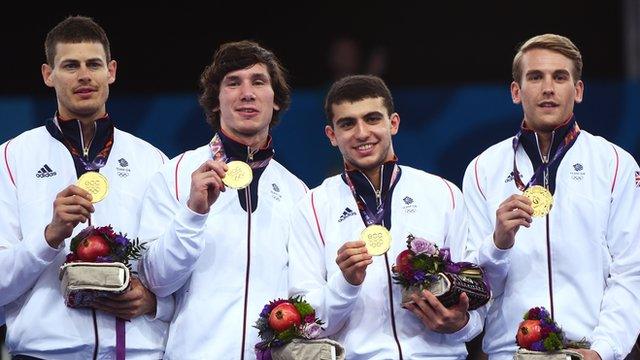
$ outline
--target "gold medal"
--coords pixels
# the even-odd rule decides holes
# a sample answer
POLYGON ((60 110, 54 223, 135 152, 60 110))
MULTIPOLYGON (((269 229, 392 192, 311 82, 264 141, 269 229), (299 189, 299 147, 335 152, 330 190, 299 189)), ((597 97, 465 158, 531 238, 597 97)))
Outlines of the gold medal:
POLYGON ((389 250, 391 243, 391 235, 389 231, 383 226, 379 225, 370 225, 363 230, 360 237, 362 241, 364 241, 368 252, 370 255, 377 256, 381 255, 385 253, 389 250))
POLYGON ((106 177, 97 172, 92 171, 84 173, 77 181, 75 185, 89 192, 92 196, 91 203, 96 203, 100 201, 105 198, 108 192, 108 181, 106 177))
POLYGON ((533 214, 534 217, 539 217, 544 216, 548 214, 553 204, 553 197, 551 193, 545 188, 539 185, 535 185, 530 187, 524 191, 523 195, 530 199, 532 203, 531 205, 534 211, 533 214))
POLYGON ((242 189, 246 187, 251 183, 253 176, 251 167, 246 163, 242 161, 232 161, 227 163, 228 169, 224 178, 222 178, 223 183, 227 186, 234 189, 242 189))

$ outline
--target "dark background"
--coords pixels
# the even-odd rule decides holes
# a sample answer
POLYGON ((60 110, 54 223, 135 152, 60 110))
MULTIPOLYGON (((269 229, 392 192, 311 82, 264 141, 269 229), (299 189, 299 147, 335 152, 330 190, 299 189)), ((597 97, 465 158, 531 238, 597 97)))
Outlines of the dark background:
POLYGON ((50 94, 41 81, 39 67, 44 60, 43 43, 48 30, 66 16, 78 14, 91 16, 105 28, 111 40, 113 58, 119 62, 116 90, 120 93, 192 92, 197 90, 197 81, 204 66, 209 63, 215 49, 223 42, 248 38, 258 41, 275 52, 289 70, 291 81, 295 88, 324 86, 331 80, 326 60, 330 42, 339 36, 351 36, 362 44, 364 58, 376 46, 387 50, 388 66, 383 76, 392 87, 501 82, 510 81, 510 64, 517 45, 533 35, 549 32, 563 34, 574 40, 583 53, 586 78, 623 78, 622 6, 620 1, 572 1, 514 1, 484 2, 452 1, 446 4, 431 1, 409 2, 263 2, 256 3, 235 1, 209 2, 204 6, 164 5, 159 2, 134 8, 101 1, 100 6, 38 5, 39 9, 9 11, 5 7, 0 18, 0 44, 5 50, 0 58, 0 66, 3 70, 0 95, 29 94, 50 94))

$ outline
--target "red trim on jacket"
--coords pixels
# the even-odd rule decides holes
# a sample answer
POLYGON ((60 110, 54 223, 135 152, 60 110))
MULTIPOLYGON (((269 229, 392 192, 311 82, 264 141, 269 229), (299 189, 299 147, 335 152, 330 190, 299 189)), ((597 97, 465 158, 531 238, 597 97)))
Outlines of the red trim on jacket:
POLYGON ((7 152, 8 146, 11 141, 12 140, 9 140, 6 145, 4 151, 4 157, 5 163, 10 179, 14 186, 16 186, 15 181, 11 172, 11 170, 8 164, 7 152))
POLYGON ((320 227, 318 218, 317 213, 315 208, 314 199, 314 194, 312 191, 311 196, 311 203, 313 211, 316 224, 319 235, 322 242, 323 246, 325 245, 324 236, 323 238, 322 232, 320 227))
POLYGON ((175 187, 176 200, 179 202, 179 194, 178 175, 178 171, 179 165, 185 154, 186 153, 183 153, 178 160, 176 164, 174 177, 175 187))
POLYGON ((615 186, 617 178, 619 163, 619 156, 617 151, 613 145, 612 145, 616 158, 616 164, 615 169, 614 176, 611 189, 611 193, 613 193, 615 186))
POLYGON ((478 190, 484 199, 487 200, 480 186, 478 176, 478 165, 479 155, 475 160, 474 166, 474 170, 476 183, 478 190))
POLYGON ((455 199, 453 191, 448 181, 441 177, 441 178, 443 181, 447 186, 450 192, 451 199, 452 203, 452 208, 454 211, 456 206, 455 202, 455 199))

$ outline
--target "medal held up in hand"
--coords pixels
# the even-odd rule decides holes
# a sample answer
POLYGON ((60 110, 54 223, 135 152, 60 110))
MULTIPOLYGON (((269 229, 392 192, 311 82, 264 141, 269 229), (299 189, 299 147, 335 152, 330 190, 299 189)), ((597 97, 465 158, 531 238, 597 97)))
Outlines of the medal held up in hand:
POLYGON ((361 232, 360 239, 365 242, 365 245, 369 254, 373 256, 377 256, 381 255, 385 253, 389 250, 391 243, 391 235, 389 231, 383 226, 379 225, 369 225, 361 232))
POLYGON ((245 162, 236 160, 231 162, 227 163, 228 169, 225 176, 222 180, 225 185, 233 189, 244 189, 251 183, 253 176, 251 167, 245 162))
POLYGON ((93 171, 89 171, 80 176, 76 182, 76 186, 80 187, 88 192, 92 195, 91 203, 96 203, 104 199, 107 195, 109 186, 107 178, 101 174, 97 172, 93 171))
POLYGON ((535 185, 526 189, 523 194, 526 197, 531 201, 533 209, 533 217, 541 217, 547 215, 551 209, 553 202, 553 197, 549 191, 545 188, 539 185, 535 185))

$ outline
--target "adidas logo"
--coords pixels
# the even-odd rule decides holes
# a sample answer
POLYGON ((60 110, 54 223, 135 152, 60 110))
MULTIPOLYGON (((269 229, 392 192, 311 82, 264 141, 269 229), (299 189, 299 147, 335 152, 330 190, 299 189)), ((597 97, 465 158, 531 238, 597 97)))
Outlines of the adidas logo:
POLYGON ((38 178, 42 178, 51 177, 57 175, 57 172, 53 171, 46 163, 36 174, 37 179, 38 178))
POLYGON ((354 211, 347 207, 343 212, 339 219, 338 218, 338 222, 341 222, 347 218, 353 215, 357 215, 356 214, 354 211))

